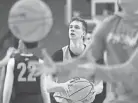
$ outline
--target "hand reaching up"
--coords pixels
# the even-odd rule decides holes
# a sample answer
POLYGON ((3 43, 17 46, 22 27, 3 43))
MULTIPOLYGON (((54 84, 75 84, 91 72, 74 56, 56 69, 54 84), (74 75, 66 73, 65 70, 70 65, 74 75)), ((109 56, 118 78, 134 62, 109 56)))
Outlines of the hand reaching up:
POLYGON ((11 56, 16 50, 14 47, 9 47, 11 48, 8 48, 6 55, 6 57, 10 58, 11 56))

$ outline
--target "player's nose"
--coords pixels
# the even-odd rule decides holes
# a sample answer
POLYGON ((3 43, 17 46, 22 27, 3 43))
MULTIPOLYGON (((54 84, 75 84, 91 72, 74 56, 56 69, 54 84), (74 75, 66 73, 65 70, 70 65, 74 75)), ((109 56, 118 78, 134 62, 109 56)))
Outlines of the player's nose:
POLYGON ((71 29, 71 32, 74 33, 76 31, 73 29, 71 29))

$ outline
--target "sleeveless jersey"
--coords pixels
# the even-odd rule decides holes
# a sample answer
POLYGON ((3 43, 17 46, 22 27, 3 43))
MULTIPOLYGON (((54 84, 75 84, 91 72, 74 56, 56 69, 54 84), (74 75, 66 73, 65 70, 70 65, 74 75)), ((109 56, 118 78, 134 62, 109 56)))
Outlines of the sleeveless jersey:
POLYGON ((33 95, 33 94, 35 95, 40 94, 41 90, 40 92, 40 79, 38 76, 37 78, 33 77, 33 74, 28 70, 31 69, 33 68, 33 65, 29 64, 28 61, 33 60, 39 61, 38 60, 40 59, 32 54, 31 55, 29 54, 30 55, 22 54, 18 54, 14 56, 15 60, 14 73, 14 87, 15 95, 25 95, 23 94, 33 95))

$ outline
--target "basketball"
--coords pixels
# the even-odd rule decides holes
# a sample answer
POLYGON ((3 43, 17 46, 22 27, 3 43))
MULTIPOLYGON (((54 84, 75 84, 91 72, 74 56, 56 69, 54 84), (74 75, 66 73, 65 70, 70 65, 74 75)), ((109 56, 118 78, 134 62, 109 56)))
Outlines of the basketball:
POLYGON ((74 102, 80 102, 80 101, 84 103, 89 103, 89 101, 92 102, 93 100, 92 99, 96 97, 94 96, 93 98, 94 91, 94 87, 93 83, 92 83, 87 80, 83 78, 75 78, 68 81, 72 84, 70 86, 69 84, 69 89, 70 91, 68 93, 69 99, 73 101, 74 102))
POLYGON ((41 40, 45 37, 47 36, 51 29, 53 24, 52 14, 50 9, 48 5, 42 1, 40 0, 19 0, 13 5, 9 12, 8 20, 8 24, 9 28, 15 37, 16 37, 24 41, 29 42, 35 42, 41 40))

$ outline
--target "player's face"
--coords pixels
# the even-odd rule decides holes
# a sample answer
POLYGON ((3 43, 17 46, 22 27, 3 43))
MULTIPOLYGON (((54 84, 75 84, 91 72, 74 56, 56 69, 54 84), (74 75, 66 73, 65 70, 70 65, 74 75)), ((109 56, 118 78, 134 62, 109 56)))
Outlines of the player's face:
POLYGON ((81 22, 77 21, 74 21, 70 23, 69 28, 69 38, 71 39, 75 39, 73 40, 78 39, 83 39, 83 37, 85 33, 84 28, 81 22))

